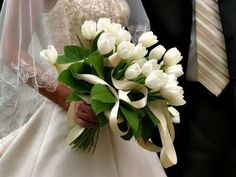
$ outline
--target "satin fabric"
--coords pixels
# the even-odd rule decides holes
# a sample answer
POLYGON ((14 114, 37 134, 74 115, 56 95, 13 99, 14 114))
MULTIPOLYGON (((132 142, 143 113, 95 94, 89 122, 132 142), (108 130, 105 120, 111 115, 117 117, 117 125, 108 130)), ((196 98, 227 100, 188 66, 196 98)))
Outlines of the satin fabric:
POLYGON ((112 134, 108 126, 101 129, 99 139, 95 153, 92 155, 82 151, 77 152, 67 145, 64 140, 67 128, 66 112, 47 98, 42 105, 32 117, 28 123, 24 125, 18 134, 0 159, 0 175, 6 177, 145 177, 167 177, 160 163, 157 155, 141 148, 134 140, 126 141, 117 136, 112 134))

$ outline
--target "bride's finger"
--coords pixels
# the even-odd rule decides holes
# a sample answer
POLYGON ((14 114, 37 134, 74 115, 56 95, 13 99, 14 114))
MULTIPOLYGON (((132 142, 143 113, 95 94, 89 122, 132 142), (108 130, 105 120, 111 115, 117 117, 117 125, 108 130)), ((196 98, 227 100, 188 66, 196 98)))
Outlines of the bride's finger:
POLYGON ((95 114, 90 105, 89 105, 84 102, 78 102, 75 106, 75 111, 78 112, 82 112, 80 111, 87 113, 92 116, 95 116, 95 114))
POLYGON ((80 111, 75 115, 78 117, 89 122, 94 123, 98 123, 99 122, 98 118, 85 112, 80 111))
POLYGON ((97 126, 97 124, 91 123, 79 118, 77 118, 76 121, 76 123, 80 126, 84 128, 96 128, 97 126))

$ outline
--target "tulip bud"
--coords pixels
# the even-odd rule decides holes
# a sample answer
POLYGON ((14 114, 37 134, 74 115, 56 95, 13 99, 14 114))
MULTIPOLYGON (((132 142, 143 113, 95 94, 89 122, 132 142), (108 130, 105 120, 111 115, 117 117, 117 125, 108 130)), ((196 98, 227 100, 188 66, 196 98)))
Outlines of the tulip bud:
POLYGON ((115 35, 110 34, 112 33, 107 33, 105 32, 103 33, 102 33, 98 40, 97 45, 99 52, 103 55, 105 55, 109 53, 114 49, 116 40, 114 36, 115 35))
POLYGON ((48 48, 40 52, 40 57, 43 61, 44 60, 50 64, 55 64, 57 60, 58 56, 57 50, 56 50, 54 46, 50 45, 49 44, 48 48))
POLYGON ((144 64, 142 67, 142 74, 146 77, 147 77, 155 70, 159 69, 159 65, 158 65, 156 60, 154 59, 150 60, 149 60, 145 63, 144 64))
POLYGON ((154 32, 148 31, 150 32, 143 33, 140 37, 138 41, 138 43, 140 43, 145 47, 147 48, 150 47, 158 42, 157 37, 157 36, 152 33, 154 32))
POLYGON ((184 74, 182 65, 178 64, 179 65, 174 65, 167 68, 165 71, 167 74, 173 74, 177 77, 179 77, 183 75, 184 74))
POLYGON ((149 88, 155 91, 161 90, 159 89, 164 86, 166 82, 166 78, 167 79, 165 74, 164 74, 162 70, 156 70, 154 71, 147 77, 145 81, 145 85, 149 88))
POLYGON ((116 23, 112 23, 107 27, 106 32, 112 33, 115 37, 121 29, 122 31, 122 27, 121 24, 116 23))
POLYGON ((133 53, 131 57, 131 59, 136 60, 144 58, 148 51, 147 51, 145 47, 142 46, 142 44, 139 44, 135 46, 134 49, 133 53))
POLYGON ((139 64, 139 65, 142 69, 143 65, 148 61, 144 58, 141 58, 143 59, 135 60, 134 62, 139 64))
POLYGON ((131 36, 130 32, 126 31, 128 30, 121 29, 116 35, 116 43, 118 46, 121 42, 125 41, 130 42, 132 37, 131 36))
POLYGON ((111 20, 108 18, 99 18, 98 22, 97 23, 97 29, 99 32, 103 30, 105 30, 106 32, 106 30, 109 26, 111 24, 111 20))
POLYGON ((166 82, 168 83, 162 87, 160 91, 161 95, 166 99, 167 99, 168 103, 175 106, 180 106, 185 104, 186 103, 184 99, 183 93, 183 88, 177 85, 177 82, 173 81, 174 82, 170 82, 170 80, 166 82))
POLYGON ((175 65, 181 61, 183 57, 182 58, 181 54, 177 48, 172 48, 168 50, 165 54, 163 58, 164 64, 167 66, 171 66, 175 65))
POLYGON ((149 54, 149 59, 156 59, 158 62, 160 60, 166 51, 166 50, 162 45, 158 45, 158 46, 152 49, 149 54))
POLYGON ((118 56, 123 59, 129 59, 131 56, 133 52, 134 48, 134 44, 130 42, 124 41, 118 45, 117 50, 118 56))
POLYGON ((119 54, 115 53, 111 55, 111 57, 110 55, 108 59, 110 64, 111 64, 112 67, 115 67, 120 63, 121 59, 118 55, 119 54))
POLYGON ((129 79, 127 80, 132 80, 136 78, 141 74, 141 70, 140 66, 136 63, 133 64, 127 68, 125 74, 125 78, 129 79))
POLYGON ((86 38, 86 39, 91 40, 95 38, 97 30, 96 32, 96 22, 95 22, 91 20, 87 21, 85 21, 81 28, 82 35, 86 38))
POLYGON ((180 115, 178 111, 173 107, 168 107, 168 111, 170 112, 172 118, 172 122, 175 123, 180 123, 180 115))

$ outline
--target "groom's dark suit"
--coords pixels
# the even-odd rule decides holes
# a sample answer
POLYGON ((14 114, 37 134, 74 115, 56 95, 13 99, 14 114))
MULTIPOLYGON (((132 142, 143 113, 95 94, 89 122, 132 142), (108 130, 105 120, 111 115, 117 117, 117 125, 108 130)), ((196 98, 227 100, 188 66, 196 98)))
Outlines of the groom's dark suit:
MULTIPOLYGON (((236 175, 236 113, 235 114, 236 106, 236 31, 236 0, 219 0, 219 4, 225 37, 230 75, 231 82, 219 97, 214 96, 199 83, 187 81, 183 75, 181 79, 181 85, 184 87, 187 104, 179 109, 181 114, 181 123, 176 126, 176 134, 175 145, 178 157, 178 164, 166 170, 169 177, 235 177, 236 175)), ((150 19, 152 31, 157 35, 161 44, 168 48, 176 46, 180 50, 184 57, 182 63, 186 71, 187 60, 190 41, 191 26, 192 20, 192 0, 143 0, 144 6, 150 19)))

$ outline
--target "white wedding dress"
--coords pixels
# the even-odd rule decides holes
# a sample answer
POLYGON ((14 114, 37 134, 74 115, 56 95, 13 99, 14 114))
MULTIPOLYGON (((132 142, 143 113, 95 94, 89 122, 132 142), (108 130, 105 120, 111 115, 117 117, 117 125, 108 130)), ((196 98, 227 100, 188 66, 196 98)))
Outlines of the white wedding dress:
MULTIPOLYGON (((101 129, 99 139, 95 153, 92 155, 82 151, 77 152, 69 147, 65 142, 65 135, 67 131, 67 116, 65 111, 50 100, 46 99, 27 123, 15 133, 8 147, 0 158, 0 176, 3 177, 165 177, 166 175, 161 165, 157 154, 142 149, 134 140, 130 141, 125 141, 112 133, 108 127, 101 129)), ((128 11, 128 7, 124 0, 58 0, 55 6, 48 12, 42 15, 42 22, 46 22, 51 25, 50 29, 54 29, 53 34, 39 29, 38 33, 44 33, 45 39, 41 43, 50 43, 54 45, 61 51, 63 45, 76 42, 76 38, 72 35, 77 32, 81 35, 79 29, 84 20, 89 19, 95 20, 100 17, 107 16, 111 18, 115 21, 123 24, 127 23, 128 11), (47 41, 47 35, 51 35, 51 41, 47 41), (68 24, 67 28, 64 27, 66 17, 68 24), (111 9, 107 9, 107 7, 115 7, 111 9)))

